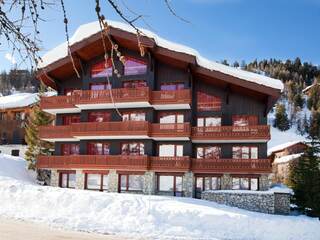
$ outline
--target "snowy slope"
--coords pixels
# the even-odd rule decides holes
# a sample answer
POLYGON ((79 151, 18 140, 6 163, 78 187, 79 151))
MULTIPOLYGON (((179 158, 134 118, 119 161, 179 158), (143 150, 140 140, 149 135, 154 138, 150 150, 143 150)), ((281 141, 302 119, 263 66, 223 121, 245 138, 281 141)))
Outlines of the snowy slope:
MULTIPOLYGON (((177 52, 185 53, 196 57, 196 61, 198 65, 212 71, 216 71, 240 78, 241 79, 259 84, 273 88, 283 91, 283 83, 279 80, 258 74, 246 71, 221 64, 207 59, 201 56, 198 51, 189 47, 176 43, 167 40, 160 37, 156 34, 148 30, 140 28, 144 35, 153 39, 158 46, 177 52)), ((95 21, 90 23, 84 24, 79 27, 70 39, 70 45, 80 42, 101 31, 100 30, 99 22, 95 21)), ((67 45, 66 41, 44 55, 38 67, 43 68, 50 64, 55 62, 67 56, 68 56, 67 45)), ((124 23, 115 21, 107 20, 108 23, 111 27, 132 33, 136 33, 134 29, 128 25, 124 23)))
POLYGON ((20 159, 0 155, 0 164, 2 171, 0 171, 0 216, 50 224, 52 226, 70 229, 120 235, 139 238, 160 239, 238 239, 281 240, 285 239, 296 240, 308 240, 319 239, 320 233, 320 222, 316 219, 309 218, 304 216, 277 216, 251 212, 210 202, 187 198, 152 196, 128 194, 104 193, 89 191, 65 189, 39 186, 32 183, 25 173, 25 163, 20 159))

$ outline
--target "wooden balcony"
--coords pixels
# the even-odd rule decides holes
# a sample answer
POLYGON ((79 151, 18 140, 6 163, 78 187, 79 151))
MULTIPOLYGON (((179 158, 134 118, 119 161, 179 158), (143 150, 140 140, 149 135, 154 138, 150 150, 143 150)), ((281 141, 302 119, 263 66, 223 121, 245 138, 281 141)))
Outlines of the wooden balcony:
POLYGON ((153 138, 165 139, 167 138, 188 139, 190 138, 191 130, 190 123, 178 123, 174 124, 168 123, 160 123, 162 124, 153 123, 151 129, 151 134, 153 138))
POLYGON ((62 169, 106 169, 129 170, 147 170, 148 166, 148 156, 137 156, 129 155, 131 156, 123 155, 69 155, 67 156, 39 156, 37 160, 37 168, 42 168, 49 169, 53 168, 62 169))
POLYGON ((87 104, 106 104, 115 102, 116 103, 120 103, 129 102, 127 103, 136 102, 149 102, 149 88, 117 88, 119 89, 105 90, 83 90, 78 93, 74 95, 76 105, 87 104))
POLYGON ((121 122, 85 122, 72 124, 71 127, 72 135, 77 137, 94 136, 104 137, 111 136, 136 136, 141 137, 149 135, 149 123, 146 121, 125 121, 121 122))
POLYGON ((71 131, 71 127, 70 125, 62 126, 56 126, 51 125, 47 126, 41 126, 39 129, 39 137, 42 139, 48 139, 46 140, 55 139, 69 139, 73 138, 73 135, 71 131))
POLYGON ((76 108, 75 103, 74 105, 74 100, 73 96, 52 96, 50 97, 41 97, 40 105, 41 109, 54 109, 71 108, 76 108))
POLYGON ((158 157, 150 157, 151 161, 150 162, 150 169, 156 171, 164 171, 168 172, 183 171, 189 171, 191 166, 190 158, 188 156, 178 157, 162 157, 156 156, 158 157))
POLYGON ((191 100, 191 90, 189 89, 182 89, 184 90, 168 91, 154 91, 152 92, 151 101, 152 105, 154 105, 156 109, 162 109, 164 105, 171 105, 179 109, 179 105, 184 107, 182 108, 190 108, 191 100))
POLYGON ((233 173, 271 173, 271 164, 270 159, 192 159, 192 170, 196 173, 220 173, 224 172, 233 173))
POLYGON ((228 140, 255 140, 266 141, 270 140, 270 126, 266 125, 259 125, 255 126, 223 126, 201 127, 192 127, 192 140, 194 141, 209 140, 215 141, 228 140))

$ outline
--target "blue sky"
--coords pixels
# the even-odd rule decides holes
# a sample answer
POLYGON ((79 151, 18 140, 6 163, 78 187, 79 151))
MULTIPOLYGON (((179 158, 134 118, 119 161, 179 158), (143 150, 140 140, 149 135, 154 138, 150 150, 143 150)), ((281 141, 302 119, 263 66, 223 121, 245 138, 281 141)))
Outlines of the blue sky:
MULTIPOLYGON (((118 0, 119 3, 125 1, 131 9, 147 16, 145 18, 154 31, 159 35, 169 40, 184 44, 196 49, 204 56, 210 59, 219 61, 226 58, 229 62, 244 60, 248 62, 255 59, 271 58, 283 59, 299 57, 304 61, 320 64, 320 32, 318 28, 320 21, 320 0, 171 0, 171 4, 179 15, 189 20, 190 24, 183 22, 171 15, 162 0, 118 0)), ((43 52, 47 51, 65 40, 62 12, 57 5, 51 9, 46 10, 44 17, 47 21, 40 24, 40 28, 43 52)), ((79 25, 96 20, 95 9, 95 0, 65 0, 66 8, 69 20, 70 36, 79 25)), ((11 50, 5 49, 3 44, 0 53, 0 70, 12 68, 12 61, 7 59, 11 50)), ((110 7, 106 5, 106 1, 101 0, 104 6, 103 12, 107 19, 121 20, 110 7)), ((138 22, 138 26, 149 28, 142 22, 138 22)))

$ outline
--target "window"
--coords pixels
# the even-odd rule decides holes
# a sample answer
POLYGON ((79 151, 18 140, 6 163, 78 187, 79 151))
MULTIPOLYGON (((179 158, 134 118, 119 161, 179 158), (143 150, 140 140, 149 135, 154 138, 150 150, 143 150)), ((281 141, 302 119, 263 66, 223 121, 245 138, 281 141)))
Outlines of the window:
POLYGON ((64 155, 79 155, 79 144, 77 143, 73 144, 62 144, 61 147, 61 154, 64 155))
POLYGON ((127 174, 120 174, 120 190, 121 192, 126 191, 139 191, 139 192, 143 190, 144 180, 144 179, 143 175, 127 174))
POLYGON ((121 151, 122 155, 144 155, 144 144, 142 143, 122 143, 121 146, 121 151))
POLYGON ((76 182, 76 176, 75 172, 61 172, 60 175, 60 187, 65 188, 75 188, 76 182))
POLYGON ((235 190, 252 190, 256 191, 259 189, 258 184, 258 178, 254 177, 233 177, 232 180, 232 189, 235 190))
POLYGON ((199 117, 197 120, 197 126, 200 127, 212 127, 221 126, 221 117, 199 117))
POLYGON ((112 88, 111 83, 110 85, 107 83, 93 83, 91 84, 90 85, 90 90, 95 90, 93 91, 102 90, 107 90, 112 88))
POLYGON ((108 183, 109 181, 108 174, 94 173, 87 173, 86 176, 86 189, 91 190, 107 191, 108 189, 108 183))
POLYGON ((0 120, 6 120, 6 115, 8 115, 4 112, 0 112, 0 120))
POLYGON ((182 157, 183 155, 183 145, 166 144, 163 144, 159 145, 159 156, 162 157, 182 157))
POLYGON ((221 179, 220 177, 212 176, 197 176, 196 179, 196 196, 197 198, 201 198, 201 193, 202 191, 213 190, 217 190, 221 189, 221 179))
POLYGON ((257 116, 245 115, 234 115, 236 116, 232 116, 233 127, 234 126, 242 127, 246 126, 253 125, 258 125, 258 118, 257 116))
POLYGON ((23 112, 14 112, 14 120, 24 120, 25 118, 25 113, 23 112))
POLYGON ((183 181, 182 176, 160 175, 158 175, 158 191, 161 192, 169 192, 173 194, 175 196, 182 196, 183 194, 182 189, 183 181))
POLYGON ((146 117, 146 113, 144 112, 133 112, 129 113, 123 113, 122 118, 123 121, 145 121, 146 117))
POLYGON ((162 83, 160 87, 160 90, 167 91, 173 91, 180 90, 184 89, 184 83, 162 83))
POLYGON ((108 77, 112 76, 112 63, 110 58, 109 58, 106 64, 105 60, 104 60, 93 65, 91 69, 91 77, 94 78, 105 77, 109 76, 108 77))
POLYGON ((63 125, 69 125, 73 123, 79 123, 80 121, 80 115, 66 115, 62 117, 62 121, 63 125))
POLYGON ((178 113, 167 112, 163 112, 159 114, 159 122, 162 123, 184 123, 184 114, 178 113))
POLYGON ((202 158, 209 159, 219 159, 221 155, 221 148, 217 146, 207 146, 205 147, 197 147, 197 158, 200 159, 204 159, 202 158))
POLYGON ((124 71, 124 75, 128 76, 129 75, 137 75, 146 74, 147 70, 147 63, 143 60, 142 60, 127 56, 125 56, 124 71))
POLYGON ((110 147, 109 143, 93 142, 89 142, 88 145, 88 154, 91 155, 109 155, 110 153, 110 147))
POLYGON ((127 81, 123 82, 123 87, 126 88, 140 88, 147 87, 147 85, 146 81, 142 80, 138 80, 134 81, 127 81))
POLYGON ((258 159, 258 147, 239 146, 238 146, 234 146, 232 149, 233 155, 233 159, 258 159))
POLYGON ((111 118, 111 113, 109 112, 90 112, 88 115, 88 121, 91 122, 109 122, 111 118))
POLYGON ((221 105, 222 103, 221 98, 204 92, 198 91, 197 94, 197 107, 198 111, 220 111, 221 109, 221 105))

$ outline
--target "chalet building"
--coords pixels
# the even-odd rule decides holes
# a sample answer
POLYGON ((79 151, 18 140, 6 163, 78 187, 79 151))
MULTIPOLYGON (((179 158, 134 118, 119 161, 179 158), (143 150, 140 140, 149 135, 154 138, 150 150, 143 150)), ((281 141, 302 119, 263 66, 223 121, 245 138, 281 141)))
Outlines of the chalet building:
POLYGON ((204 59, 194 50, 162 39, 147 30, 140 40, 145 52, 144 56, 140 55, 136 34, 125 25, 115 22, 109 22, 110 26, 108 33, 116 44, 123 57, 121 63, 118 57, 113 57, 116 72, 111 61, 105 62, 103 57, 104 53, 98 22, 81 25, 72 38, 71 47, 73 64, 68 56, 65 43, 47 53, 43 58, 37 78, 58 91, 58 96, 41 98, 41 106, 44 111, 56 115, 55 126, 45 126, 40 129, 40 138, 55 143, 55 151, 53 156, 39 156, 37 163, 38 169, 51 169, 51 186, 117 192, 131 192, 193 197, 199 197, 202 191, 225 189, 267 190, 269 186, 269 175, 271 171, 271 163, 267 155, 267 143, 270 138, 270 130, 267 124, 267 115, 281 93, 283 86, 280 81, 226 66, 204 59), (80 76, 75 75, 75 66, 80 76), (117 76, 117 70, 122 77, 117 76))
POLYGON ((268 155, 272 163, 273 175, 273 182, 276 183, 282 183, 286 184, 288 183, 290 166, 291 163, 299 160, 301 156, 308 147, 308 144, 305 143, 300 141, 295 141, 291 142, 288 142, 274 147, 268 150, 268 155))

